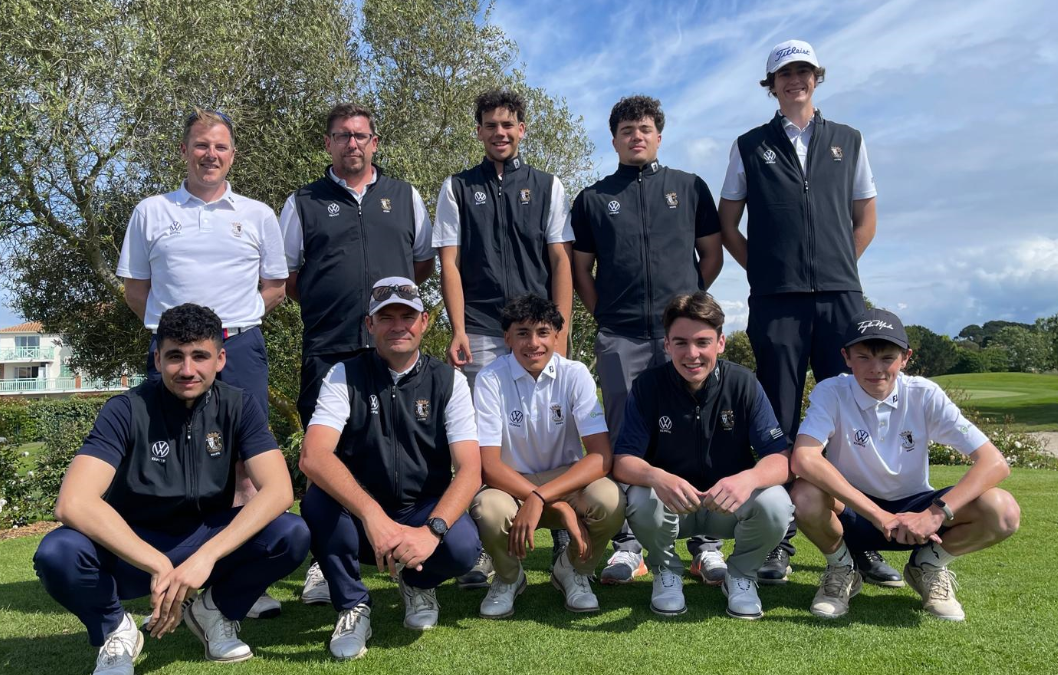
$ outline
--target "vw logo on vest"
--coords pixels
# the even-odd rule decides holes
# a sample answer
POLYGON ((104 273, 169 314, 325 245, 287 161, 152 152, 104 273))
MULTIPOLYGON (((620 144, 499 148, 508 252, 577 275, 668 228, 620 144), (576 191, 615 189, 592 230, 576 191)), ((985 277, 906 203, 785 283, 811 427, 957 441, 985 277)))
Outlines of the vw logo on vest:
POLYGON ((672 428, 673 424, 671 418, 667 416, 662 416, 659 420, 659 430, 664 433, 671 433, 672 428))
POLYGON ((335 203, 328 204, 327 210, 330 217, 335 217, 339 215, 340 208, 339 204, 335 203))
POLYGON ((483 205, 486 200, 486 196, 485 192, 479 191, 474 192, 474 200, 477 205, 483 205))
POLYGON ((151 445, 152 461, 160 461, 164 462, 164 458, 169 454, 170 447, 166 441, 157 441, 151 445))
POLYGON ((608 210, 611 215, 616 215, 619 213, 621 205, 617 200, 611 200, 607 206, 608 210))
POLYGON ((775 164, 776 154, 772 149, 768 149, 763 152, 763 158, 766 164, 775 164))

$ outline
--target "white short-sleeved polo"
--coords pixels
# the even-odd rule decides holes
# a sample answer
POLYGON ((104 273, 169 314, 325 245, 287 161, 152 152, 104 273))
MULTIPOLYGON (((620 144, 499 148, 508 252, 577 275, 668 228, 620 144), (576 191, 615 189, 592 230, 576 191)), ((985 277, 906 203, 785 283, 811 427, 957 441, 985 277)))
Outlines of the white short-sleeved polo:
POLYGON ((798 433, 812 437, 825 445, 827 458, 850 484, 866 494, 886 500, 896 500, 933 489, 928 482, 929 441, 951 446, 964 455, 969 455, 988 442, 988 438, 962 415, 958 408, 937 384, 928 379, 901 373, 893 392, 884 400, 880 401, 867 394, 852 375, 842 375, 820 382, 810 394, 810 405, 798 433))
POLYGON ((480 447, 499 446, 504 463, 521 473, 538 473, 574 463, 584 456, 580 438, 607 431, 605 420, 596 392, 596 385, 585 365, 555 354, 536 380, 518 363, 513 353, 497 359, 477 375, 474 391, 480 447))
MULTIPOLYGON (((727 171, 721 192, 721 197, 728 200, 737 201, 745 199, 747 194, 747 188, 744 164, 738 148, 737 138, 732 144, 727 171)), ((870 166, 865 143, 861 136, 860 148, 854 172, 853 183, 853 200, 868 199, 877 195, 873 174, 870 166)), ((798 157, 803 170, 806 166, 808 149, 813 130, 814 120, 810 120, 803 130, 791 121, 783 116, 782 123, 798 157)))
MULTIPOLYGON (((437 248, 461 245, 461 222, 459 210, 452 187, 452 180, 450 175, 443 183, 438 197, 435 226, 433 232, 433 247, 437 248)), ((575 241, 571 221, 571 208, 563 185, 558 178, 554 177, 551 190, 550 207, 546 222, 545 239, 547 244, 563 243, 575 241)))
MULTIPOLYGON (((323 425, 341 432, 348 421, 351 411, 345 364, 341 362, 332 367, 323 380, 314 412, 308 425, 323 425)), ((457 369, 453 381, 453 390, 445 409, 444 423, 449 443, 477 439, 477 431, 473 404, 467 378, 457 369)), ((414 363, 407 371, 400 373, 390 370, 394 383, 414 367, 414 363)))
POLYGON ((134 209, 124 240, 116 272, 119 277, 151 281, 144 322, 149 331, 156 331, 160 315, 169 308, 189 302, 209 307, 218 315, 225 329, 258 326, 266 310, 258 289, 259 279, 285 279, 288 275, 284 258, 281 232, 274 212, 265 204, 233 193, 229 184, 222 198, 208 204, 189 193, 183 185, 177 191, 144 199, 134 209))

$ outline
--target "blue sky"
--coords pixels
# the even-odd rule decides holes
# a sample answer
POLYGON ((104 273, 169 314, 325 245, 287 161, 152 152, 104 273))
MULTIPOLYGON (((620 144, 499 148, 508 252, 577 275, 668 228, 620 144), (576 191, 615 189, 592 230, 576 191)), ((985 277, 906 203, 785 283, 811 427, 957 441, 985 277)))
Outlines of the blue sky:
MULTIPOLYGON (((611 107, 623 94, 644 93, 661 98, 667 118, 660 154, 663 163, 700 174, 718 197, 732 140, 770 118, 777 106, 758 85, 770 46, 792 37, 811 41, 827 71, 826 81, 816 90, 815 101, 825 116, 863 131, 878 189, 879 233, 859 264, 865 292, 878 304, 897 311, 905 321, 953 335, 965 325, 995 319, 1029 321, 1058 312, 1058 30, 1052 6, 1039 0, 1011 2, 816 2, 641 2, 627 5, 593 0, 498 1, 492 18, 518 43, 528 82, 566 99, 596 144, 595 169, 603 176, 617 166, 606 122, 611 107)), ((712 290, 728 312, 730 330, 745 327, 748 289, 743 271, 730 257, 712 290)), ((0 306, 0 327, 20 321, 11 311, 0 306)))

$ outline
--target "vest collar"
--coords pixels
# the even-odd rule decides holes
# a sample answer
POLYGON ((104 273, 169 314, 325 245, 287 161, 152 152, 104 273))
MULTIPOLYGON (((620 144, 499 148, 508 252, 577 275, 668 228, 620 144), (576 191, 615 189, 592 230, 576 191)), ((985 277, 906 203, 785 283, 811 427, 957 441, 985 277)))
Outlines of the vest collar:
POLYGON ((624 176, 632 178, 649 177, 659 172, 662 167, 659 161, 656 159, 642 167, 633 165, 619 164, 616 174, 620 176, 624 176))
MULTIPOLYGON (((333 171, 333 165, 327 165, 323 172, 323 178, 331 184, 347 192, 348 192, 344 180, 339 179, 333 171)), ((369 183, 365 192, 378 182, 385 172, 377 165, 373 163, 374 175, 372 179, 369 183)))
MULTIPOLYGON (((506 160, 505 159, 503 175, 507 176, 526 167, 525 161, 520 158, 520 154, 506 160)), ((482 161, 487 175, 492 176, 497 176, 493 160, 486 156, 482 161)))
MULTIPOLYGON (((783 123, 785 117, 780 110, 777 110, 770 124, 784 136, 786 135, 785 127, 783 123)), ((814 113, 811 124, 817 127, 825 124, 825 121, 821 114, 821 111, 817 108, 814 113)))
POLYGON ((706 379, 701 388, 695 392, 692 392, 687 388, 685 379, 680 375, 671 361, 667 362, 665 367, 668 378, 671 385, 698 403, 704 402, 709 395, 719 387, 721 376, 721 361, 719 358, 714 369, 706 379))
MULTIPOLYGON (((388 363, 379 355, 377 349, 371 351, 372 362, 382 381, 387 383, 387 386, 393 382, 388 363)), ((425 366, 427 357, 420 348, 418 358, 414 366, 395 383, 399 387, 414 379, 421 373, 425 366)))
POLYGON ((188 416, 198 411, 203 407, 208 404, 214 394, 215 384, 210 387, 204 394, 198 397, 190 408, 186 406, 184 400, 177 397, 166 387, 163 381, 160 379, 155 381, 155 385, 158 389, 160 393, 160 398, 165 409, 169 414, 188 416))

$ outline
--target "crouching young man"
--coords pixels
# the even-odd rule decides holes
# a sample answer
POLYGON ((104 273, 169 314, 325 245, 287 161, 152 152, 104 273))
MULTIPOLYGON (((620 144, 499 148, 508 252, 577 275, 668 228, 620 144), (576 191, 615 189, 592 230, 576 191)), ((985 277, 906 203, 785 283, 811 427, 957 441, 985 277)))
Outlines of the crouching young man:
POLYGON ((474 524, 465 512, 482 481, 473 406, 466 378, 450 366, 420 353, 419 346, 429 320, 416 286, 407 278, 389 277, 376 282, 372 290, 365 322, 377 348, 336 364, 325 377, 303 444, 300 466, 312 484, 302 502, 302 514, 311 532, 311 549, 328 583, 331 602, 339 614, 329 651, 339 659, 358 658, 367 652, 366 642, 371 636, 371 599, 361 579, 360 563, 374 564, 397 577, 405 606, 404 627, 420 631, 435 627, 440 608, 434 591, 443 581, 467 573, 477 560, 481 547, 474 524))
POLYGON ((572 542, 553 564, 552 584, 564 594, 566 609, 575 612, 598 611, 599 604, 588 583, 610 540, 624 522, 625 500, 621 489, 607 477, 613 462, 605 420, 597 397, 594 381, 584 364, 561 357, 555 351, 565 321, 555 302, 527 294, 503 308, 501 320, 505 343, 512 352, 498 358, 478 374, 474 393, 485 486, 475 497, 470 511, 497 572, 479 611, 483 618, 500 618, 513 615, 515 598, 526 588, 526 578, 521 562, 534 546, 534 532, 539 526, 569 531, 572 542))
POLYGON ((103 407, 92 430, 67 471, 56 505, 56 517, 65 525, 44 537, 34 558, 36 571, 48 593, 85 623, 92 646, 100 646, 95 675, 130 675, 145 638, 131 615, 122 608, 121 600, 150 595, 152 612, 145 629, 157 639, 174 630, 182 619, 203 643, 207 660, 231 662, 252 658, 251 649, 238 638, 239 623, 268 586, 298 568, 307 553, 310 535, 302 518, 285 512, 293 502, 291 482, 283 457, 258 405, 245 392, 215 379, 225 364, 221 320, 209 309, 186 303, 163 312, 158 323, 155 365, 161 376, 110 399, 103 407), (236 462, 241 460, 257 491, 245 506, 232 508, 236 462), (183 613, 182 601, 202 587, 207 588, 183 613))
POLYGON ((757 590, 757 571, 771 550, 781 541, 792 518, 793 506, 783 486, 790 478, 788 441, 780 429, 768 400, 750 369, 717 358, 724 351, 723 311, 707 292, 676 296, 664 310, 665 348, 672 362, 645 370, 633 383, 616 447, 613 473, 616 480, 629 484, 626 515, 632 531, 648 550, 647 563, 654 575, 651 610, 661 615, 678 615, 686 611, 681 575, 683 564, 673 548, 676 538, 700 535, 736 541, 721 588, 728 598, 727 615, 746 620, 764 616, 757 590))
POLYGON ((911 355, 907 335, 897 315, 876 308, 856 316, 848 327, 842 353, 853 375, 841 375, 820 382, 810 395, 810 406, 795 443, 791 465, 799 476, 792 489, 798 527, 824 554, 828 563, 809 611, 822 618, 836 618, 848 613, 850 599, 861 590, 862 576, 853 563, 853 555, 864 550, 913 550, 903 577, 922 598, 924 609, 940 619, 962 621, 965 613, 954 595, 954 575, 947 567, 956 557, 992 546, 1012 535, 1019 526, 1020 509, 1010 493, 996 487, 1010 472, 1002 453, 960 411, 939 386, 926 378, 905 376, 902 371, 911 355), (954 486, 934 491, 928 480, 929 442, 945 444, 970 457, 974 464, 954 486))

